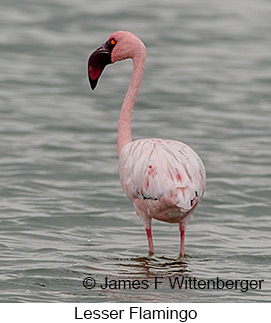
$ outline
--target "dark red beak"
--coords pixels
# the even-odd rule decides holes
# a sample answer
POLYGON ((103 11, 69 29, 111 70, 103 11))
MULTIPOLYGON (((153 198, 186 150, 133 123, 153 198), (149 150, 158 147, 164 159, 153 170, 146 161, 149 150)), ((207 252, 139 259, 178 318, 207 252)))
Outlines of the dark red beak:
POLYGON ((101 47, 97 48, 90 56, 88 60, 88 73, 90 85, 92 89, 93 90, 94 90, 101 75, 106 65, 107 65, 111 63, 111 53, 112 49, 109 45, 107 41, 106 43, 102 44, 101 47))

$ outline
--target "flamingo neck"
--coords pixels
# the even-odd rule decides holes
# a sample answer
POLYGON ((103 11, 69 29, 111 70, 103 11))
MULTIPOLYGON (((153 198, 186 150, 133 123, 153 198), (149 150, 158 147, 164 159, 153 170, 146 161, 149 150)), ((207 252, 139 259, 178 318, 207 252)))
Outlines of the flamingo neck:
POLYGON ((145 60, 146 58, 145 52, 139 52, 133 59, 133 71, 130 83, 122 105, 119 122, 118 131, 118 141, 117 139, 118 147, 118 154, 119 156, 123 146, 132 141, 131 132, 131 122, 134 105, 140 86, 144 71, 145 60))

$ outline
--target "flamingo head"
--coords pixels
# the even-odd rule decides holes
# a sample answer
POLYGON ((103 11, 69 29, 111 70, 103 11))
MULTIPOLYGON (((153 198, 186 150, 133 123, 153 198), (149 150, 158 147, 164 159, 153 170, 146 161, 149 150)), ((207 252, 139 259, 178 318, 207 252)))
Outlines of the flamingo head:
POLYGON ((134 59, 140 54, 146 56, 146 49, 143 43, 137 36, 132 33, 125 31, 117 31, 110 35, 108 40, 104 43, 91 54, 88 60, 88 75, 91 88, 94 90, 101 75, 105 67, 109 64, 122 60, 129 58, 134 59))

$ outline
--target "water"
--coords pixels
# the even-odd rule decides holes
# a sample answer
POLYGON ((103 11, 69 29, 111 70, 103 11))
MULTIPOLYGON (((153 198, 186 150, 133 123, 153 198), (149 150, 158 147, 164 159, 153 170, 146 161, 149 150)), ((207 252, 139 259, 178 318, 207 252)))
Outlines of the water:
POLYGON ((1 143, 0 166, 1 189, 0 262, 1 302, 123 302, 127 301, 152 302, 271 302, 271 279, 270 198, 271 194, 270 105, 271 65, 270 2, 263 0, 231 0, 226 2, 211 0, 130 1, 46 0, 2 0, 0 6, 1 17, 0 51, 1 143), (133 138, 160 137, 180 140, 192 146, 201 155, 207 170, 207 190, 203 201, 187 227, 186 257, 184 261, 178 260, 179 234, 177 225, 153 222, 154 242, 157 254, 151 259, 147 258, 147 244, 143 227, 120 188, 117 169, 116 133, 119 111, 131 74, 131 62, 118 63, 107 68, 95 92, 90 91, 86 77, 86 63, 89 53, 99 45, 114 31, 119 29, 130 30, 142 38, 148 49, 147 66, 133 117, 133 138), (265 280, 261 290, 178 290, 169 288, 168 279, 175 276, 200 279, 230 279, 265 280), (101 284, 107 275, 110 279, 133 279, 153 281, 158 275, 164 281, 158 288, 117 290, 85 289, 82 284, 84 278, 92 275, 101 284))

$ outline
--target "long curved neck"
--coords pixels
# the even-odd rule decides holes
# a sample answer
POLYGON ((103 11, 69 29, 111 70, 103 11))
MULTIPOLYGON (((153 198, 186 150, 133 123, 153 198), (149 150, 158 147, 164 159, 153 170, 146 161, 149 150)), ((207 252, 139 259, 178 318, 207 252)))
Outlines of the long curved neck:
POLYGON ((145 52, 139 52, 133 59, 133 71, 131 81, 121 108, 119 123, 118 130, 118 141, 117 139, 118 147, 118 154, 119 156, 121 151, 123 146, 132 141, 131 132, 131 122, 134 105, 140 86, 144 71, 145 60, 146 58, 145 52))

